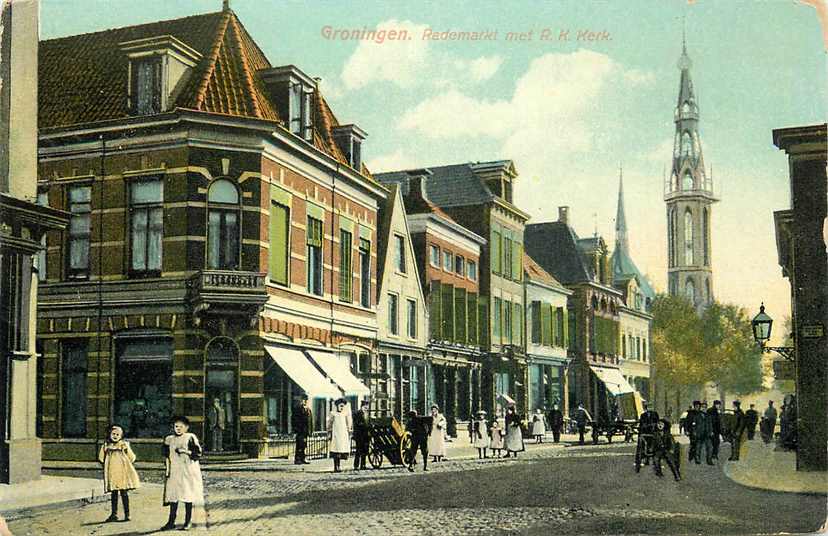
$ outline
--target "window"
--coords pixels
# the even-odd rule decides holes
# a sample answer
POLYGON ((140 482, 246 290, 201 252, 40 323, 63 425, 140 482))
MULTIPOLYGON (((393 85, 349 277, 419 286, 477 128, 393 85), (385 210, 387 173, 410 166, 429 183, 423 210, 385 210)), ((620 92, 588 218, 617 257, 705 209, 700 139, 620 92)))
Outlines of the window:
POLYGON ((443 251, 443 270, 447 272, 452 272, 453 266, 453 257, 452 253, 447 251, 443 251))
POLYGON ((396 269, 401 273, 406 273, 405 240, 403 236, 399 235, 394 235, 395 251, 395 255, 394 259, 396 269))
POLYGON ((694 261, 693 255, 694 251, 693 236, 693 220, 691 210, 687 210, 685 213, 684 223, 685 245, 685 265, 693 265, 694 261))
POLYGON ((389 330, 392 335, 399 335, 398 316, 398 296, 394 294, 388 293, 388 326, 389 330))
POLYGON ((235 185, 231 181, 222 179, 213 182, 210 186, 208 194, 208 240, 207 265, 208 269, 234 270, 239 268, 239 195, 235 185))
POLYGON ((289 104, 290 126, 291 132, 301 137, 307 141, 312 141, 312 91, 305 87, 300 83, 293 83, 289 89, 289 104))
POLYGON ((360 270, 360 305, 367 308, 371 308, 371 300, 370 291, 371 287, 370 278, 371 274, 370 265, 370 241, 361 238, 359 244, 360 270))
POLYGON ((556 310, 556 321, 555 344, 556 346, 563 347, 565 343, 564 339, 565 335, 566 312, 563 307, 558 307, 556 310))
MULTIPOLYGON (((27 253, 4 251, 0 257, 0 305, 0 338, 4 343, 4 349, 27 354, 31 351, 29 338, 30 318, 36 312, 31 305, 31 279, 32 259, 27 253)), ((7 369, 3 369, 4 375, 7 369)))
POLYGON ((157 57, 151 57, 146 59, 133 60, 132 67, 133 85, 132 89, 133 93, 133 103, 134 113, 138 115, 143 115, 156 114, 161 112, 162 67, 161 58, 157 57))
POLYGON ((69 253, 68 272, 69 277, 88 277, 91 222, 91 186, 74 186, 69 189, 69 210, 71 214, 69 226, 69 242, 68 249, 69 253))
POLYGON ((516 302, 512 304, 513 310, 512 316, 513 324, 513 341, 515 345, 523 345, 523 334, 524 308, 522 303, 516 302))
POLYGON ((503 277, 510 279, 513 277, 512 270, 513 266, 512 255, 513 251, 512 240, 508 237, 503 240, 503 268, 502 273, 503 277))
POLYGON ((501 233, 493 230, 492 233, 492 238, 490 251, 491 259, 491 269, 493 273, 500 274, 502 270, 501 253, 501 233))
POLYGON ((353 286, 352 246, 352 234, 344 229, 340 229, 340 236, 339 291, 339 301, 352 302, 353 286))
POLYGON ((473 281, 477 281, 477 264, 473 261, 467 261, 467 278, 473 281))
POLYGON ((307 141, 312 142, 313 138, 312 121, 312 92, 305 89, 302 95, 303 99, 302 112, 303 138, 307 141))
POLYGON ((319 296, 323 295, 322 274, 323 267, 322 262, 322 221, 312 217, 307 217, 306 241, 307 245, 307 288, 308 292, 319 296))
POLYGON ((463 277, 465 276, 465 261, 463 257, 458 255, 459 256, 455 256, 455 271, 458 276, 463 277))
POLYGON ((205 394, 205 404, 209 408, 214 406, 216 400, 225 413, 225 426, 223 430, 207 430, 206 433, 211 445, 215 445, 213 434, 221 435, 223 450, 230 450, 236 446, 235 422, 238 414, 237 403, 237 374, 239 363, 239 349, 235 342, 229 337, 219 336, 209 341, 205 349, 206 365, 205 394))
POLYGON ((410 409, 415 410, 419 410, 421 385, 420 376, 420 371, 419 367, 411 365, 410 368, 410 400, 409 398, 410 405, 410 409))
POLYGON ((534 344, 542 344, 542 316, 541 309, 542 305, 540 301, 533 301, 531 305, 531 342, 534 344))
POLYGON ((417 305, 415 300, 409 299, 407 301, 407 333, 409 338, 417 338, 417 305))
POLYGON ((492 326, 494 342, 499 344, 500 342, 502 322, 502 299, 495 297, 494 299, 493 322, 493 326, 492 326))
POLYGON ((622 356, 623 358, 627 358, 627 335, 623 333, 622 338, 622 356))
POLYGON ((684 190, 692 190, 694 187, 694 181, 692 175, 690 171, 686 171, 684 176, 682 188, 684 190))
POLYGON ((440 267, 440 248, 434 245, 429 245, 429 261, 431 266, 438 268, 440 267))
POLYGON ((130 215, 131 223, 131 271, 136 272, 161 272, 162 250, 163 218, 162 198, 163 196, 161 179, 145 180, 133 182, 130 187, 131 195, 130 215))
POLYGON ((683 132, 681 140, 681 157, 687 157, 691 156, 692 150, 692 140, 689 132, 683 132))
POLYGON ((122 423, 127 437, 164 437, 169 431, 169 420, 172 415, 172 365, 173 341, 169 333, 158 330, 136 330, 125 332, 116 339, 115 422, 122 423))
POLYGON ((512 241, 512 279, 516 281, 522 281, 522 249, 523 247, 521 243, 516 240, 512 241))
POLYGON ((512 344, 513 335, 512 324, 512 304, 508 301, 504 301, 503 304, 503 331, 502 329, 504 343, 512 344))
POLYGON ((87 342, 76 341, 63 344, 62 367, 62 437, 83 437, 86 433, 87 399, 87 342))
POLYGON ((270 214, 269 275, 271 281, 282 285, 288 285, 289 249, 290 217, 290 210, 287 206, 277 203, 271 201, 270 214))
MULTIPOLYGON (((41 239, 41 248, 37 253, 35 259, 35 264, 34 266, 37 271, 38 279, 41 282, 46 281, 47 277, 47 237, 45 232, 41 239)), ((38 192, 37 197, 37 205, 48 207, 48 192, 38 192)))
POLYGON ((354 138, 352 142, 351 166, 355 169, 359 171, 361 168, 361 140, 354 138))
POLYGON ((685 292, 686 296, 690 303, 694 305, 696 304, 696 300, 695 287, 692 279, 688 278, 685 285, 685 292))

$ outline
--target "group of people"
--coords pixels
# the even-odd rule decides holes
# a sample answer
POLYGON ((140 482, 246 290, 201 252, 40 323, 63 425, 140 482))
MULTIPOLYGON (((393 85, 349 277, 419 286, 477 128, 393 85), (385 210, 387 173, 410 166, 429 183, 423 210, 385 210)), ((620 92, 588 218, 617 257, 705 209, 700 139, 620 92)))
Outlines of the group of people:
MULTIPOLYGON (((189 420, 183 416, 177 416, 172 421, 173 433, 165 437, 162 448, 165 461, 165 474, 163 498, 163 504, 169 507, 168 521, 160 530, 164 531, 174 529, 179 503, 184 503, 185 509, 184 524, 178 530, 189 530, 192 526, 193 504, 203 504, 204 495, 202 478, 199 460, 202 454, 202 448, 196 435, 189 432, 189 420)), ((140 480, 134 465, 136 457, 129 443, 124 436, 124 431, 121 426, 113 424, 109 429, 109 436, 99 450, 98 460, 103 467, 104 492, 111 494, 111 514, 104 522, 118 522, 118 498, 123 506, 123 522, 130 521, 129 491, 140 488, 140 480)))
MULTIPOLYGON (((487 450, 491 450, 493 457, 501 458, 503 449, 507 452, 504 457, 517 457, 518 453, 525 450, 522 426, 522 420, 516 411, 514 406, 510 405, 507 409, 504 421, 504 425, 501 429, 499 418, 494 418, 490 424, 486 417, 486 412, 482 410, 478 411, 476 418, 469 425, 470 442, 477 448, 479 459, 488 458, 487 450)), ((534 427, 531 433, 535 433, 534 427)))
POLYGON ((663 477, 662 461, 667 464, 676 481, 681 481, 679 453, 679 449, 671 430, 671 423, 665 419, 661 419, 658 413, 654 410, 649 409, 647 402, 643 402, 643 410, 639 418, 639 432, 645 439, 645 447, 641 461, 646 465, 650 463, 651 459, 655 474, 659 477, 663 477))

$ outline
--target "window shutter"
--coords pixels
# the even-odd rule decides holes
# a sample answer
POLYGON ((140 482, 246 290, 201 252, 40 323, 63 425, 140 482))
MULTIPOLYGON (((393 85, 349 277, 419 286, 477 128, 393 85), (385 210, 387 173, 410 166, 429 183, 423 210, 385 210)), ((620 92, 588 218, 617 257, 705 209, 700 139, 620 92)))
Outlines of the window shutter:
POLYGON ((541 309, 540 314, 541 314, 542 336, 542 344, 546 346, 550 345, 552 339, 551 326, 551 322, 549 305, 545 303, 541 305, 541 309))
POLYGON ((340 270, 339 275, 339 296, 340 300, 348 302, 352 300, 353 269, 352 264, 352 233, 340 228, 340 259, 339 266, 340 270))
POLYGON ((479 340, 478 329, 478 301, 476 293, 467 293, 467 336, 468 344, 473 345, 477 345, 479 340))
POLYGON ((522 281, 522 244, 521 244, 515 240, 512 243, 513 250, 512 257, 512 278, 516 281, 522 281))
POLYGON ((512 278, 513 260, 512 261, 513 248, 512 241, 509 234, 505 234, 502 247, 503 253, 503 268, 502 272, 504 277, 510 279, 512 278))
POLYGON ((455 288, 454 297, 455 319, 455 342, 465 344, 467 341, 466 306, 466 290, 462 288, 455 288))
POLYGON ((613 351, 612 353, 616 354, 620 351, 618 350, 620 337, 620 323, 613 321, 613 332, 614 340, 613 351))
POLYGON ((502 299, 495 297, 492 303, 492 315, 493 319, 492 334, 492 341, 499 344, 501 338, 502 328, 502 299))
POLYGON ((271 280, 284 285, 288 284, 288 251, 289 213, 287 207, 279 204, 271 204, 270 217, 270 235, 269 268, 270 276, 271 280))
POLYGON ((442 305, 442 340, 454 341, 454 313, 453 309, 454 289, 453 285, 447 284, 441 285, 442 295, 441 301, 442 305))
POLYGON ((562 325, 563 325, 562 342, 562 347, 567 348, 569 347, 569 315, 568 310, 564 308, 560 308, 560 312, 562 315, 563 320, 562 325))
POLYGON ((543 342, 541 332, 542 319, 541 316, 541 301, 533 301, 531 305, 532 326, 531 331, 531 342, 534 344, 542 344, 543 342))
POLYGON ((512 335, 513 344, 520 345, 522 344, 523 309, 522 304, 518 302, 512 304, 512 335))
POLYGON ((478 300, 478 310, 479 308, 478 319, 479 323, 478 330, 479 335, 478 340, 479 345, 483 347, 487 347, 489 340, 489 327, 488 304, 487 299, 481 296, 478 300))
POLYGON ((441 311, 441 284, 439 280, 433 280, 430 282, 429 305, 429 318, 430 340, 441 340, 441 311))
POLYGON ((501 272, 501 234, 497 231, 493 229, 492 234, 490 253, 491 269, 493 273, 500 274, 501 272))

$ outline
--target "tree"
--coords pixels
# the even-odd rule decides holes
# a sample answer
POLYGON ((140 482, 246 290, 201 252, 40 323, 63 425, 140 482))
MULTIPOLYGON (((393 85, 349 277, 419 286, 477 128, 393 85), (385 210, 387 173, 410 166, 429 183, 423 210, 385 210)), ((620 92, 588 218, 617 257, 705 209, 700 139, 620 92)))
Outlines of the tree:
POLYGON ((706 371, 702 374, 706 381, 712 381, 718 384, 720 392, 738 395, 745 395, 758 391, 762 386, 762 353, 754 341, 750 320, 745 310, 734 305, 715 302, 706 308, 700 320, 702 328, 703 350, 699 360, 706 371))

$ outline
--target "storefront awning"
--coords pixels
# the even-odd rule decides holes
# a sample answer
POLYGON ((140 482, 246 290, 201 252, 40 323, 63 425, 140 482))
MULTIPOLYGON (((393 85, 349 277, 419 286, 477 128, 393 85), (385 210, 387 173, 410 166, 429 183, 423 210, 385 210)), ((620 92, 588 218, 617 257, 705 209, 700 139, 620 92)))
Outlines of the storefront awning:
POLYGON ((603 382, 610 393, 615 396, 622 394, 635 392, 634 388, 629 384, 618 369, 596 366, 590 366, 590 369, 595 373, 599 380, 603 382))
POLYGON ((305 391, 309 398, 336 399, 342 395, 334 384, 322 375, 304 353, 298 349, 266 345, 265 349, 277 365, 300 387, 305 391))
POLYGON ((349 363, 338 357, 334 354, 313 350, 306 350, 306 352, 335 384, 344 392, 345 396, 368 396, 370 393, 370 389, 351 373, 350 367, 349 363))
POLYGON ((508 395, 506 394, 501 393, 497 395, 498 399, 503 401, 508 405, 514 405, 516 404, 515 400, 508 395))

